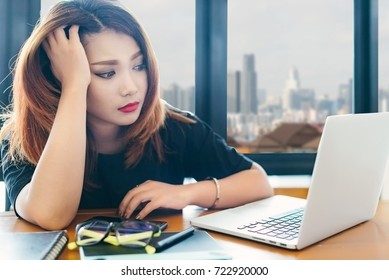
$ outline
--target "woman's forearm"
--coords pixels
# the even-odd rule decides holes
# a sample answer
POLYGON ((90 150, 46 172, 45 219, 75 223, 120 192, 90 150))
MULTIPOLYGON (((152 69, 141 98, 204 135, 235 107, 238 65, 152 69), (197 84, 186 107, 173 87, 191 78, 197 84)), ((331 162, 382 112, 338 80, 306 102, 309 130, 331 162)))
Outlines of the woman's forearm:
POLYGON ((76 214, 79 205, 83 183, 85 165, 86 143, 86 90, 74 89, 65 89, 62 94, 52 129, 31 181, 21 192, 18 197, 16 203, 16 208, 18 212, 23 218, 48 229, 64 228, 70 223, 76 214))
MULTIPOLYGON (((250 170, 245 170, 224 178, 218 180, 220 190, 219 191, 219 199, 214 208, 224 208, 233 207, 257 200, 268 197, 273 196, 273 190, 269 183, 267 175, 263 169, 255 163, 250 170)), ((214 181, 211 180, 207 181, 203 181, 195 183, 190 186, 193 197, 191 204, 197 205, 203 207, 212 207, 216 199, 218 190, 214 181)))

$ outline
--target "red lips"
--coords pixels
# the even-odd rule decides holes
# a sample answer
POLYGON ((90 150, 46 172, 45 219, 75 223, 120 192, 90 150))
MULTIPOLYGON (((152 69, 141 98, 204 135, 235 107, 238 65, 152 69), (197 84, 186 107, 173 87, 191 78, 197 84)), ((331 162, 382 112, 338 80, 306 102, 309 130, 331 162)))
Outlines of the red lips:
POLYGON ((129 103, 124 106, 119 108, 118 110, 124 113, 127 113, 135 111, 138 107, 139 106, 139 102, 131 102, 133 103, 129 103))

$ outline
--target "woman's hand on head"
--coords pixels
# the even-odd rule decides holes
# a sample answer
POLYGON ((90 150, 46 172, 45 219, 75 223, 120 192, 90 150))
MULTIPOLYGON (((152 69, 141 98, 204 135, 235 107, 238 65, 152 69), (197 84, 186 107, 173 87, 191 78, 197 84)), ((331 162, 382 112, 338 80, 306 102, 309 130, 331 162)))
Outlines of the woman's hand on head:
POLYGON ((180 186, 149 180, 129 191, 123 199, 119 206, 119 213, 122 217, 127 219, 130 218, 134 211, 141 208, 136 218, 138 219, 142 219, 154 210, 159 208, 174 209, 178 210, 182 209, 188 205, 189 195, 187 188, 180 186))
POLYGON ((62 88, 69 86, 69 87, 74 86, 78 87, 83 86, 88 87, 91 79, 89 64, 83 45, 82 46, 78 32, 80 26, 74 25, 69 28, 69 38, 67 38, 65 31, 63 27, 58 28, 48 35, 45 41, 43 42, 43 46, 51 63, 51 69, 56 78, 61 82, 62 88))

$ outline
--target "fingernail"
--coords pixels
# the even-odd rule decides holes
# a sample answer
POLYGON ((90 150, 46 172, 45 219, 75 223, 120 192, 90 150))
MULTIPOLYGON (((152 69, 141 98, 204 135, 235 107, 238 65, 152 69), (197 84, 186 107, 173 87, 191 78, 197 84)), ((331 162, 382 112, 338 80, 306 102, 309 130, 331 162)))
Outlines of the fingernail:
POLYGON ((135 219, 140 220, 141 218, 140 214, 139 216, 138 214, 135 219))

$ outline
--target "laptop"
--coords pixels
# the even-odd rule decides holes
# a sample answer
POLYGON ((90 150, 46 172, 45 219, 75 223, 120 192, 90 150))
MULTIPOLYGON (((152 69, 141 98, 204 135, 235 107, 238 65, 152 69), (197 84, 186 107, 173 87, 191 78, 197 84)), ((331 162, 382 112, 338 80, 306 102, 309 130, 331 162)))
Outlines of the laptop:
POLYGON ((289 196, 277 195, 241 206, 223 210, 191 219, 191 224, 197 227, 286 248, 299 250, 366 221, 374 217, 379 200, 389 158, 389 113, 377 113, 355 114, 329 116, 326 120, 316 157, 307 199, 294 198, 289 196))

